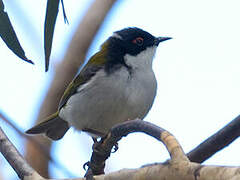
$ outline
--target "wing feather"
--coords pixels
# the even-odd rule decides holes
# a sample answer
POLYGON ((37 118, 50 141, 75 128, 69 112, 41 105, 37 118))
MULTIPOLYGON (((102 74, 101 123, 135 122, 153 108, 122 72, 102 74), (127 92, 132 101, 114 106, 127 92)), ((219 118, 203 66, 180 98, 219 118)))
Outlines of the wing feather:
POLYGON ((101 49, 102 50, 98 52, 93 56, 91 58, 88 62, 80 72, 72 81, 68 86, 65 91, 60 101, 59 105, 59 109, 61 109, 67 102, 70 97, 77 92, 77 89, 89 81, 100 69, 104 68, 104 67, 106 60, 106 43, 104 43, 101 49))

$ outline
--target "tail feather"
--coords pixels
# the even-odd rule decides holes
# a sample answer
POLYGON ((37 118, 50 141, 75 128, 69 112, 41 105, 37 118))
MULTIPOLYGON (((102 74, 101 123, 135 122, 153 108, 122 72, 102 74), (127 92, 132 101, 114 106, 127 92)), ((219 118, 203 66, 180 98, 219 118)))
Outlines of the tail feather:
POLYGON ((45 134, 45 135, 53 140, 58 140, 62 138, 65 134, 69 128, 69 126, 67 122, 59 117, 58 115, 58 111, 50 116, 45 120, 37 125, 26 131, 27 134, 45 134))

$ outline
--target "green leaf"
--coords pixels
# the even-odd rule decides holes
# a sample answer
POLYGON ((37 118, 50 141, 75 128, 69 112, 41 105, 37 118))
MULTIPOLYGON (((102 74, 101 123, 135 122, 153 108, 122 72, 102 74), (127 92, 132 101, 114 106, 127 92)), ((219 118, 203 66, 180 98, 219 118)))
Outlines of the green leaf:
POLYGON ((56 20, 58 12, 59 2, 59 0, 48 0, 47 3, 47 7, 45 19, 44 32, 44 41, 45 59, 45 70, 47 73, 49 65, 49 60, 51 52, 53 36, 56 20))
POLYGON ((30 60, 26 58, 25 53, 19 42, 15 32, 9 18, 7 13, 5 12, 4 11, 4 5, 2 1, 3 0, 0 0, 0 35, 3 40, 10 50, 19 57, 25 61, 30 63, 33 64, 35 64, 30 60))

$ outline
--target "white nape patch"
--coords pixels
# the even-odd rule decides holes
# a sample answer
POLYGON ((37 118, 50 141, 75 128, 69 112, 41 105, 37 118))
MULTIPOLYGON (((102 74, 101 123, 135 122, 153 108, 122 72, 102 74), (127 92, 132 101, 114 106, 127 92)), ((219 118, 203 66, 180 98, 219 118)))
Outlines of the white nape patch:
POLYGON ((124 57, 126 64, 132 67, 133 68, 139 68, 143 69, 147 67, 152 68, 152 62, 156 52, 157 46, 151 46, 153 47, 149 47, 145 49, 145 50, 141 52, 137 55, 133 56, 133 55, 126 54, 124 57))
POLYGON ((116 33, 113 33, 112 37, 114 37, 122 40, 122 37, 116 33))

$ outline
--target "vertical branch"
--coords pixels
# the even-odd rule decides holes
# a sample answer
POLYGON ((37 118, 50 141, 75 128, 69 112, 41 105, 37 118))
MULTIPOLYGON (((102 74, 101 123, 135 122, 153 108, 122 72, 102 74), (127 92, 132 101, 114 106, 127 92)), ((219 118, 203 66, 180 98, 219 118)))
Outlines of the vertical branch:
MULTIPOLYGON (((57 66, 55 74, 53 80, 52 84, 48 91, 44 101, 41 107, 37 121, 38 122, 45 118, 56 111, 61 97, 64 91, 77 72, 79 68, 83 63, 88 49, 94 37, 105 18, 107 14, 113 5, 116 0, 95 0, 88 10, 86 14, 79 25, 72 39, 66 54, 62 62, 57 66)), ((32 143, 28 142, 26 148, 27 157, 26 157, 34 169, 36 169, 43 177, 48 177, 48 158, 42 155, 40 151, 35 147, 34 147, 32 143)), ((50 152, 51 146, 51 142, 45 138, 39 138, 40 142, 47 145, 48 152, 50 152)))

